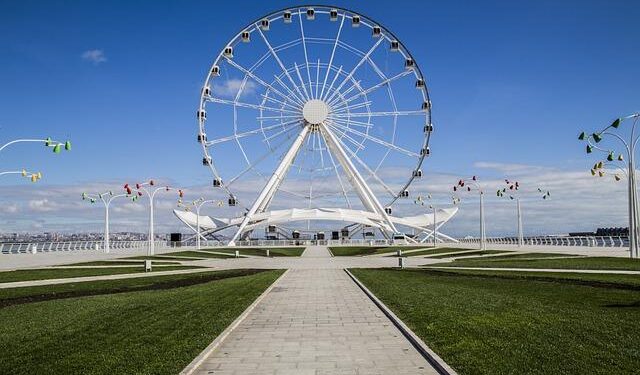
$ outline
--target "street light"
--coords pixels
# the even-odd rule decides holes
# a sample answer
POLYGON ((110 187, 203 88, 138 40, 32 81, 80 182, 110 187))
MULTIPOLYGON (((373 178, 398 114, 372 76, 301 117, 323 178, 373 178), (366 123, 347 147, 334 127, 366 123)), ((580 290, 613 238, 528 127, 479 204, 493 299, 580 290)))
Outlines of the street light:
MULTIPOLYGON (((522 192, 520 188, 520 183, 517 181, 511 181, 505 178, 505 185, 501 189, 497 189, 496 195, 501 198, 506 197, 512 200, 516 200, 517 212, 517 225, 518 247, 522 247, 524 243, 523 234, 523 228, 521 207, 520 200, 522 192)), ((540 188, 537 188, 537 194, 542 194, 542 198, 546 200, 546 199, 550 197, 550 191, 544 191, 540 188)))
MULTIPOLYGON (((421 242, 423 242, 432 235, 432 243, 435 248, 437 245, 437 238, 436 234, 439 227, 435 224, 437 224, 437 208, 433 202, 431 193, 426 195, 426 196, 422 195, 418 195, 414 201, 414 204, 424 206, 425 204, 429 204, 428 208, 432 209, 433 215, 433 231, 431 235, 427 235, 421 242)), ((458 198, 453 195, 452 200, 454 205, 458 203, 458 198)))
MULTIPOLYGON (((156 194, 160 191, 170 191, 174 189, 168 186, 158 187, 151 191, 146 188, 147 185, 151 187, 155 186, 154 180, 149 180, 148 182, 140 183, 135 184, 135 189, 137 190, 138 196, 143 196, 142 192, 146 193, 149 199, 149 244, 148 255, 150 256, 155 254, 154 237, 154 199, 156 194)), ((132 194, 132 187, 128 183, 123 186, 127 194, 132 194)), ((183 196, 183 190, 178 188, 178 194, 181 199, 183 196)))
POLYGON ((478 177, 474 175, 469 179, 460 179, 457 183, 453 188, 453 192, 462 191, 466 191, 468 192, 477 191, 479 195, 479 205, 480 227, 480 250, 486 250, 486 234, 484 212, 484 190, 482 186, 478 181, 478 177))
POLYGON ((105 208, 105 212, 104 235, 103 239, 104 241, 104 249, 105 253, 109 253, 110 249, 109 232, 109 208, 112 200, 121 197, 126 197, 131 198, 134 203, 138 199, 138 195, 124 194, 120 194, 114 195, 112 191, 107 192, 102 193, 95 195, 91 195, 86 193, 82 193, 82 200, 87 200, 92 204, 96 203, 97 199, 101 200, 105 208))
MULTIPOLYGON (((589 134, 583 131, 577 138, 586 143, 586 153, 591 153, 595 150, 607 154, 606 158, 607 162, 598 162, 591 170, 592 175, 604 176, 605 172, 603 168, 606 164, 615 164, 616 160, 624 172, 626 168, 628 203, 629 241, 630 258, 638 258, 640 249, 640 234, 638 226, 638 221, 639 217, 635 167, 635 148, 640 138, 640 134, 636 134, 636 125, 640 117, 640 113, 636 113, 616 119, 609 125, 597 132, 589 134), (623 147, 623 153, 618 153, 614 150, 601 147, 598 144, 606 138, 618 141, 623 147), (626 134, 629 138, 623 138, 624 134, 619 134, 616 131, 628 120, 632 120, 631 126, 627 127, 629 134, 626 134), (623 163, 626 155, 627 162, 626 167, 623 163)), ((616 181, 621 180, 620 175, 614 175, 616 181)))
POLYGON ((39 142, 39 143, 43 142, 46 147, 52 148, 54 153, 60 153, 63 148, 68 151, 72 150, 71 149, 71 142, 69 141, 61 142, 53 140, 49 136, 45 139, 17 139, 9 142, 1 146, 0 147, 0 152, 10 145, 18 143, 33 142, 39 142))
POLYGON ((42 174, 39 172, 29 172, 24 169, 17 171, 10 171, 0 172, 0 176, 13 174, 17 174, 23 176, 21 177, 27 178, 31 180, 31 182, 36 182, 42 178, 42 174))
POLYGON ((180 198, 178 201, 178 206, 183 207, 186 211, 190 211, 190 206, 195 207, 196 215, 196 234, 197 232, 196 241, 196 249, 200 250, 201 246, 201 242, 200 225, 199 226, 200 220, 200 210, 202 206, 208 203, 216 203, 218 207, 222 207, 225 203, 223 201, 213 200, 206 200, 203 198, 199 198, 199 199, 188 204, 184 204, 180 198))

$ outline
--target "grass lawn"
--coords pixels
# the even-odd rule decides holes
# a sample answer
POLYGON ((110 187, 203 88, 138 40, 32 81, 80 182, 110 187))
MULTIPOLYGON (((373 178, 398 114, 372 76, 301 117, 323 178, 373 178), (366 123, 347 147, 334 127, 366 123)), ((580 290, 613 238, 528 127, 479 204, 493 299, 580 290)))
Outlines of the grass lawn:
POLYGON ((617 287, 591 286, 582 282, 567 280, 538 280, 534 278, 487 276, 452 274, 426 270, 354 269, 353 273, 365 284, 441 357, 461 374, 635 374, 640 364, 640 291, 617 287))
POLYGON ((423 245, 421 246, 352 246, 335 246, 329 247, 330 252, 335 256, 359 256, 388 253, 393 252, 399 250, 409 250, 427 248, 429 245, 423 245))
MULTIPOLYGON (((126 284, 118 283, 109 285, 102 282, 78 283, 78 287, 99 292, 114 286, 132 288, 140 287, 138 291, 122 291, 115 293, 16 304, 0 308, 0 349, 3 359, 0 363, 0 373, 7 374, 177 374, 196 356, 281 274, 280 270, 259 272, 242 270, 233 270, 187 276, 183 275, 155 280, 130 279, 126 284), (218 280, 203 278, 212 274, 219 274, 218 280)), ((62 291, 70 285, 61 285, 62 291)), ((52 291, 59 287, 49 286, 52 291)))
MULTIPOLYGON (((458 249, 450 248, 429 248, 431 249, 426 249, 418 251, 407 253, 403 253, 403 257, 425 256, 429 255, 433 255, 445 253, 449 253, 454 251, 458 251, 458 249)), ((397 257, 396 253, 395 254, 387 255, 387 257, 397 257)))
POLYGON ((119 259, 132 260, 150 260, 171 261, 183 261, 198 260, 202 260, 202 258, 179 257, 162 256, 135 256, 131 257, 121 258, 119 259))
MULTIPOLYGON (((23 281, 68 278, 91 276, 97 276, 123 274, 144 273, 145 271, 142 265, 135 267, 101 268, 49 268, 22 270, 4 271, 0 272, 0 283, 23 281)), ((157 267, 152 269, 153 272, 177 270, 200 268, 192 266, 166 266, 164 267, 157 267)))
MULTIPOLYGON (((464 253, 456 254, 447 254, 430 256, 430 258, 439 259, 467 256, 477 256, 495 254, 506 253, 504 254, 511 253, 511 251, 501 250, 476 250, 478 251, 473 251, 464 253)), ((457 249, 460 251, 465 251, 467 250, 463 250, 457 249)))
POLYGON ((173 256, 182 256, 194 258, 234 258, 235 256, 231 254, 227 255, 219 254, 215 254, 204 251, 200 252, 201 251, 181 251, 179 252, 165 253, 166 255, 173 256))
POLYGON ((575 273, 546 272, 534 271, 526 271, 478 270, 468 270, 452 268, 448 269, 432 269, 432 271, 446 275, 469 275, 481 277, 523 280, 521 279, 544 281, 567 282, 573 284, 581 284, 597 287, 597 286, 627 289, 640 290, 640 276, 636 275, 620 274, 597 274, 575 273))
MULTIPOLYGON (((140 262, 119 260, 105 260, 103 261, 93 261, 77 263, 69 264, 69 266, 107 266, 120 265, 143 266, 144 262, 140 262)), ((166 261, 153 261, 151 265, 179 265, 182 264, 178 262, 166 261)))
POLYGON ((239 251, 239 255, 266 256, 266 250, 268 249, 271 257, 293 257, 300 256, 304 251, 305 247, 284 247, 280 248, 209 248, 201 249, 201 251, 219 252, 234 255, 236 250, 239 251))
POLYGON ((489 258, 483 259, 462 259, 446 264, 442 264, 442 266, 460 267, 484 267, 507 268, 539 268, 562 269, 584 269, 607 270, 627 270, 640 271, 640 260, 636 259, 611 257, 578 257, 574 258, 552 259, 554 258, 529 260, 523 259, 510 259, 506 258, 498 259, 489 258))

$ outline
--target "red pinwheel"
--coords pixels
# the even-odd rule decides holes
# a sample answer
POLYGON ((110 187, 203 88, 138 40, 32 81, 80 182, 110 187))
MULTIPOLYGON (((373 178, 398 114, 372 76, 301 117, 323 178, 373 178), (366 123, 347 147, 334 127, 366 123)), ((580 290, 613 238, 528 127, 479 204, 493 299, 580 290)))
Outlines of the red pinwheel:
POLYGON ((151 186, 154 186, 154 181, 152 180, 150 180, 149 183, 151 186))

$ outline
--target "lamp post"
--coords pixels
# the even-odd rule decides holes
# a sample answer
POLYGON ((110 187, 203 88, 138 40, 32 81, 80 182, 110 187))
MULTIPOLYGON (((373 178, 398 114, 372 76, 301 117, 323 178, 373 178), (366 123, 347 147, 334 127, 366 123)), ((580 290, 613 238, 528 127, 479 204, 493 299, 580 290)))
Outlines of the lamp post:
POLYGON ((98 195, 91 195, 86 193, 82 193, 82 199, 88 201, 93 204, 99 199, 101 200, 104 206, 105 210, 104 233, 103 239, 104 243, 104 252, 108 254, 110 250, 109 229, 109 208, 112 201, 117 198, 122 197, 126 197, 131 198, 134 202, 138 199, 138 195, 124 194, 120 194, 114 195, 112 191, 107 191, 107 192, 96 194, 98 195))
POLYGON ((46 147, 51 147, 54 153, 60 153, 63 147, 67 151, 71 150, 71 142, 67 141, 63 142, 55 141, 48 137, 49 138, 43 139, 19 139, 13 140, 4 144, 4 145, 0 146, 0 152, 9 146, 17 143, 36 142, 43 142, 46 147))
POLYGON ((189 211, 191 206, 195 207, 196 215, 196 234, 197 232, 196 241, 196 249, 199 250, 201 249, 201 245, 200 222, 200 211, 203 206, 208 203, 217 203, 218 208, 224 206, 224 201, 212 200, 206 200, 203 198, 199 198, 199 199, 190 203, 186 205, 180 200, 178 202, 178 206, 185 208, 186 211, 189 211))
MULTIPOLYGON (((148 255, 150 256, 155 254, 154 237, 154 199, 156 194, 160 191, 170 191, 173 189, 170 186, 158 187, 152 190, 146 189, 147 186, 151 187, 155 186, 155 182, 152 179, 147 182, 141 183, 136 183, 135 188, 138 192, 138 196, 143 196, 142 192, 146 193, 149 199, 149 242, 148 255)), ((129 184, 125 184, 124 188, 128 195, 132 193, 132 189, 129 184)), ((179 198, 183 197, 183 190, 178 189, 179 198)))
MULTIPOLYGON (((627 180, 628 210, 629 236, 629 249, 631 258, 638 258, 639 254, 640 242, 638 223, 639 216, 635 166, 635 148, 640 138, 640 134, 636 134, 636 126, 640 117, 640 113, 635 113, 630 115, 616 119, 612 123, 601 130, 590 134, 583 131, 578 137, 579 140, 586 142, 586 153, 589 154, 595 150, 603 153, 607 155, 606 159, 610 164, 616 160, 621 164, 623 163, 626 155, 627 161, 626 165, 622 164, 621 169, 626 172, 627 180), (623 153, 618 153, 614 150, 599 146, 600 142, 606 138, 617 141, 623 148, 623 153), (632 123, 630 127, 626 127, 628 134, 620 134, 616 131, 630 119, 632 123)), ((592 175, 604 176, 603 162, 598 162, 591 171, 592 175)), ((615 175, 616 182, 620 180, 619 176, 615 175)))
POLYGON ((485 227, 484 206, 484 190, 482 186, 478 181, 477 175, 476 177, 475 175, 468 179, 460 179, 457 183, 452 189, 456 192, 459 190, 463 191, 465 190, 468 192, 477 191, 479 195, 479 202, 480 230, 480 250, 486 250, 486 231, 485 227))
MULTIPOLYGON (((522 247, 524 245, 523 228, 522 213, 520 199, 522 191, 520 188, 520 183, 517 181, 511 181, 505 178, 505 186, 501 189, 499 188, 495 194, 499 197, 507 197, 512 200, 516 200, 517 216, 517 229, 518 247, 522 247)), ((542 198, 546 200, 550 195, 549 191, 544 191, 539 187, 536 192, 542 194, 542 198)))
POLYGON ((22 176, 31 180, 31 182, 36 182, 42 178, 42 174, 39 172, 29 172, 24 169, 23 169, 19 171, 10 171, 0 172, 0 176, 8 175, 13 174, 17 174, 22 176))
MULTIPOLYGON (((434 247, 437 246, 437 238, 436 234, 439 227, 437 225, 437 207, 433 202, 431 194, 426 194, 426 196, 422 195, 418 195, 414 201, 414 204, 424 206, 427 202, 429 205, 429 209, 431 209, 433 214, 433 222, 432 243, 434 247)), ((453 196, 452 198, 452 202, 455 206, 459 201, 458 197, 453 196)), ((427 235, 421 242, 425 242, 429 235, 427 235)))

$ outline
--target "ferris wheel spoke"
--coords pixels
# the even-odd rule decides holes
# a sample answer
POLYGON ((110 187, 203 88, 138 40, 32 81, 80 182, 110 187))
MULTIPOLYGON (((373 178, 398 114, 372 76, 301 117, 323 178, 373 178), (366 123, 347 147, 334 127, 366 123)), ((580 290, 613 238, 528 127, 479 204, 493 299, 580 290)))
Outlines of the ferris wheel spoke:
MULTIPOLYGON (((243 169, 240 173, 235 176, 226 183, 225 186, 229 187, 236 181, 248 172, 256 167, 260 163, 271 155, 275 154, 278 149, 284 145, 289 138, 286 138, 274 147, 270 147, 267 152, 263 154, 258 158, 252 162, 247 162, 247 167, 243 169)), ((285 149, 283 153, 279 156, 282 156, 289 150, 285 149)))
POLYGON ((329 106, 333 106, 334 104, 339 103, 344 100, 345 97, 354 90, 357 89, 361 91, 362 91, 362 87, 360 85, 361 80, 357 81, 356 81, 352 79, 353 83, 348 89, 338 95, 335 96, 331 102, 327 102, 329 106))
POLYGON ((360 157, 350 149, 340 140, 338 140, 343 146, 358 163, 377 181, 381 184, 386 191, 391 195, 394 199, 397 195, 377 174, 377 173, 370 168, 360 157))
POLYGON ((315 98, 318 98, 319 85, 320 67, 320 59, 318 59, 317 62, 316 76, 315 85, 315 98))
POLYGON ((315 98, 313 96, 313 91, 311 85, 312 82, 310 73, 308 55, 305 36, 302 17, 302 13, 299 9, 298 13, 299 17, 301 34, 302 44, 303 47, 305 60, 308 79, 309 87, 309 89, 311 93, 311 98, 315 98))
POLYGON ((257 116, 256 119, 259 120, 274 120, 289 119, 293 118, 297 119, 302 120, 303 118, 301 114, 297 114, 299 115, 291 115, 271 116, 257 116))
POLYGON ((225 137, 219 138, 209 141, 205 143, 207 147, 222 143, 240 138, 242 138, 269 130, 274 129, 281 127, 286 127, 299 122, 299 120, 292 120, 289 121, 270 126, 258 128, 256 129, 232 135, 225 137))
POLYGON ((369 116, 373 117, 394 116, 401 116, 420 115, 424 115, 425 112, 421 110, 417 110, 413 111, 400 111, 378 112, 367 112, 361 113, 339 114, 332 115, 340 118, 351 117, 369 117, 369 116))
POLYGON ((377 48, 382 42, 386 38, 380 37, 379 39, 371 48, 361 59, 358 63, 345 78, 336 89, 334 93, 325 100, 326 102, 330 102, 338 91, 340 91, 344 84, 349 81, 357 70, 368 58, 377 48))
POLYGON ((306 86, 300 73, 299 66, 298 67, 297 63, 294 63, 296 74, 300 82, 300 84, 304 92, 305 96, 307 100, 310 100, 311 98, 308 91, 307 92, 306 86))
POLYGON ((335 126, 335 124, 327 123, 329 124, 325 124, 328 126, 341 137, 343 137, 346 139, 356 147, 358 151, 362 150, 365 148, 362 143, 363 142, 359 142, 352 137, 347 134, 345 130, 342 129, 335 126))
MULTIPOLYGON (((228 57, 224 57, 229 64, 245 74, 260 84, 269 89, 283 98, 288 99, 288 95, 285 95, 274 87, 263 80, 256 75, 250 70, 245 68, 237 63, 228 57)), ((300 100, 299 104, 304 104, 300 100)))
POLYGON ((261 97, 266 100, 275 103, 280 104, 284 106, 287 106, 296 111, 296 113, 300 113, 303 107, 299 106, 295 106, 287 102, 282 101, 274 98, 268 95, 262 94, 260 94, 261 97))
MULTIPOLYGON (((342 66, 340 66, 338 70, 337 69, 336 74, 331 82, 328 89, 327 88, 327 92, 326 96, 333 88, 333 84, 334 85, 337 79, 342 72, 342 66)), ((326 102, 323 97, 322 100, 326 102)), ((330 69, 330 67, 327 68, 330 69)))
POLYGON ((276 52, 273 48, 263 32, 261 30, 259 26, 256 26, 256 30, 258 31, 272 55, 280 67, 296 90, 300 95, 297 99, 303 99, 304 97, 295 83, 292 78, 288 71, 283 64, 276 52))
POLYGON ((397 151, 405 154, 409 156, 418 158, 421 156, 418 154, 410 151, 396 145, 380 139, 359 131, 346 126, 334 123, 330 126, 336 127, 345 131, 350 132, 354 134, 386 147, 397 151))
POLYGON ((213 97, 208 97, 207 101, 215 103, 222 104, 231 105, 240 107, 249 108, 266 111, 286 113, 294 114, 298 114, 299 112, 277 108, 269 107, 261 105, 249 103, 239 102, 238 101, 219 98, 213 97))
MULTIPOLYGON (((303 94, 301 99, 298 95, 291 90, 281 79, 280 77, 274 75, 274 78, 278 84, 286 90, 290 95, 286 97, 289 98, 295 98, 294 100, 299 103, 299 105, 303 106, 305 102, 305 98, 303 94)), ((297 90, 297 85, 296 88, 297 90)))
POLYGON ((336 114, 349 113, 349 111, 369 106, 374 102, 370 101, 365 101, 367 102, 363 102, 349 106, 344 106, 342 107, 332 111, 332 114, 336 114))
POLYGON ((364 95, 367 95, 372 92, 398 79, 406 76, 413 73, 409 70, 406 70, 396 75, 391 77, 390 77, 371 87, 346 99, 345 99, 344 103, 348 104, 352 101, 364 95))
POLYGON ((320 98, 324 98, 324 92, 328 77, 330 69, 332 65, 335 54, 336 48, 338 44, 340 35, 342 30, 345 19, 345 15, 343 12, 341 22, 337 33, 332 51, 325 75, 323 82, 322 89, 320 94, 320 98))
POLYGON ((373 124, 369 122, 361 122, 356 120, 350 119, 345 119, 331 118, 330 121, 333 122, 347 126, 352 126, 350 125, 357 126, 367 128, 372 128, 373 124))
POLYGON ((299 119, 294 121, 294 123, 285 126, 290 128, 284 129, 280 131, 273 134, 268 137, 264 138, 263 141, 268 143, 271 139, 275 138, 296 128, 296 127, 291 125, 300 125, 301 123, 301 119, 300 121, 299 119))

